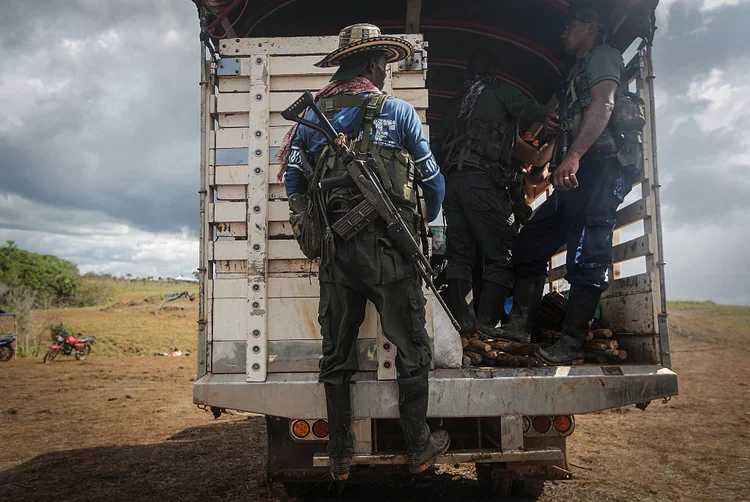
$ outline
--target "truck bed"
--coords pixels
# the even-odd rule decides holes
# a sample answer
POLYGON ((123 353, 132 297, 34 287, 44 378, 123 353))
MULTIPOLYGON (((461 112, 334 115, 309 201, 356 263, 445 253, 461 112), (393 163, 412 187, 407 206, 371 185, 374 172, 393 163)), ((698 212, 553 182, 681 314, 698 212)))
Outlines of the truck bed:
MULTIPOLYGON (((566 367, 446 369, 431 371, 429 416, 446 418, 455 417, 518 415, 569 415, 587 413, 632 404, 643 403, 673 395, 677 393, 677 376, 670 369, 657 365, 583 365, 566 367)), ((244 374, 206 374, 194 384, 194 399, 195 403, 291 418, 298 417, 325 418, 325 403, 323 385, 317 382, 317 373, 276 373, 269 374, 266 382, 247 382, 244 374)), ((355 417, 384 418, 398 418, 396 381, 379 381, 373 372, 355 374, 353 392, 353 408, 355 417)))

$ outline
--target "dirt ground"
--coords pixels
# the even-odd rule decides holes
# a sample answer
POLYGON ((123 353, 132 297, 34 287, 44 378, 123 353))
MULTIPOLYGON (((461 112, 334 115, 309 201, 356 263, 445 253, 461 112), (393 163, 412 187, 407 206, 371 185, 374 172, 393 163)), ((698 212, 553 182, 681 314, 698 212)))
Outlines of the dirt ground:
MULTIPOLYGON (((192 405, 191 388, 196 366, 193 358, 142 357, 92 358, 81 363, 70 359, 43 365, 39 360, 16 360, 0 366, 0 500, 155 500, 166 501, 207 500, 288 500, 281 490, 272 490, 265 481, 265 419, 241 414, 225 415, 218 420, 192 405)), ((750 368, 743 350, 750 340, 750 326, 733 333, 724 332, 709 314, 689 310, 674 313, 671 318, 674 368, 679 375, 680 395, 666 404, 654 403, 644 412, 631 407, 577 417, 577 430, 569 441, 569 458, 575 480, 547 483, 541 500, 596 500, 600 501, 663 500, 750 500, 750 368)), ((340 500, 490 500, 481 494, 472 468, 465 466, 442 466, 423 476, 365 474, 355 477, 340 500)))

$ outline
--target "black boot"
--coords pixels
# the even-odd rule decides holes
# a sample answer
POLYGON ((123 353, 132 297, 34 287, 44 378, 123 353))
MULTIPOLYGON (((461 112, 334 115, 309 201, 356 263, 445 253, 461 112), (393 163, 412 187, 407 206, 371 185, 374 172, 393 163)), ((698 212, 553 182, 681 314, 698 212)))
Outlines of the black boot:
POLYGON ((583 364, 585 355, 584 344, 589 328, 589 324, 595 313, 601 294, 599 290, 589 287, 572 285, 566 307, 566 313, 560 337, 558 341, 547 349, 540 349, 538 355, 546 364, 555 365, 583 364))
POLYGON ((508 296, 509 288, 493 282, 484 281, 479 305, 479 310, 477 318, 477 329, 486 335, 494 337, 501 337, 501 330, 496 328, 497 324, 504 309, 505 302, 508 296))
POLYGON ((545 280, 545 276, 540 276, 533 278, 525 278, 517 279, 514 290, 514 297, 513 306, 508 322, 501 327, 502 334, 498 336, 506 339, 523 343, 530 343, 531 341, 533 327, 536 317, 537 308, 540 304, 544 288, 545 280))
POLYGON ((413 473, 421 473, 434 462, 435 457, 444 453, 450 446, 450 437, 446 431, 439 430, 432 433, 426 423, 429 384, 427 374, 414 377, 398 379, 399 393, 400 422, 403 430, 407 449, 407 460, 409 471, 413 473))
POLYGON ((328 453, 331 463, 331 474, 333 479, 337 481, 344 481, 348 478, 354 452, 354 438, 351 428, 352 417, 350 401, 350 385, 346 383, 337 385, 325 384, 325 389, 329 432, 328 453))
POLYGON ((461 328, 460 333, 466 336, 472 336, 476 331, 476 317, 474 309, 472 283, 469 281, 461 279, 450 279, 447 281, 449 288, 449 296, 450 306, 461 328))

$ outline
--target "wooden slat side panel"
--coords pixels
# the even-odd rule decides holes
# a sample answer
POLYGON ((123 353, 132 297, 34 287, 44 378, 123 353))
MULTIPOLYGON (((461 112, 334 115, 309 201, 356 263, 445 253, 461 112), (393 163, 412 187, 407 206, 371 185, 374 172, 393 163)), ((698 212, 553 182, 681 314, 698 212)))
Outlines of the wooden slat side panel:
POLYGON ((639 293, 602 299, 600 303, 603 318, 608 321, 612 330, 621 333, 651 334, 656 333, 654 293, 639 293))
POLYGON ((608 289, 603 293, 602 298, 610 298, 652 292, 651 274, 647 273, 646 273, 636 275, 618 279, 614 281, 610 281, 608 289))
MULTIPOLYGON (((269 340, 284 340, 321 339, 318 317, 319 299, 315 297, 309 298, 268 298, 268 320, 269 340)), ((377 312, 373 304, 368 303, 365 312, 365 319, 359 330, 359 338, 376 338, 377 324, 377 312)))

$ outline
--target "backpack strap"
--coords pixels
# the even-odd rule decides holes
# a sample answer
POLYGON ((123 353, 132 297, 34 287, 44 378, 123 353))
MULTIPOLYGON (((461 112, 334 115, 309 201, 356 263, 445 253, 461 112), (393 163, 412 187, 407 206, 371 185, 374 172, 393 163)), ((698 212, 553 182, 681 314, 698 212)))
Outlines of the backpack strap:
POLYGON ((359 154, 365 154, 369 148, 372 129, 372 122, 375 116, 377 116, 381 114, 388 96, 387 94, 383 93, 382 94, 370 95, 364 109, 364 116, 362 122, 363 131, 362 138, 359 149, 359 154))

